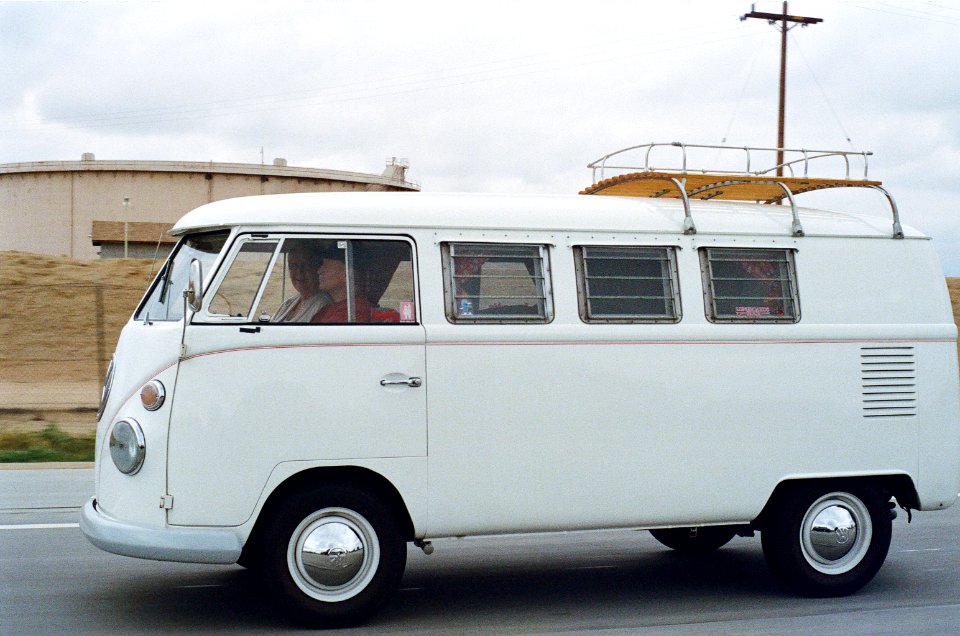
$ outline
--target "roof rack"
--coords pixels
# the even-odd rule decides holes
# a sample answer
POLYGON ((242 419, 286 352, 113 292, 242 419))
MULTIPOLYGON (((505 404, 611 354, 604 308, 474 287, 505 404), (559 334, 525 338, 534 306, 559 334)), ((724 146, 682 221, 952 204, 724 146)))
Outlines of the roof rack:
POLYGON ((637 145, 612 152, 590 163, 594 183, 579 193, 589 195, 637 196, 659 198, 678 198, 682 200, 685 214, 683 229, 685 234, 697 233, 688 201, 692 199, 717 199, 761 202, 771 204, 788 201, 792 212, 792 234, 799 237, 804 235, 793 195, 822 189, 857 187, 877 190, 885 196, 891 207, 893 219, 893 238, 903 238, 898 209, 893 197, 882 187, 881 182, 868 180, 868 158, 873 153, 865 151, 820 150, 689 144, 670 142, 637 145), (733 153, 744 155, 735 165, 742 165, 741 169, 733 168, 689 169, 689 150, 716 151, 714 161, 729 160, 733 153), (816 162, 820 168, 830 159, 841 160, 843 168, 839 175, 831 177, 812 177, 809 173, 811 163, 816 162), (761 170, 752 170, 757 155, 782 152, 783 162, 761 170), (651 157, 661 148, 675 148, 669 167, 658 167, 651 163, 651 157), (643 154, 643 161, 638 165, 615 165, 609 160, 628 153, 643 154), (863 179, 851 179, 851 161, 863 163, 863 179), (625 172, 605 179, 607 170, 625 172), (777 172, 788 174, 780 177, 777 172))

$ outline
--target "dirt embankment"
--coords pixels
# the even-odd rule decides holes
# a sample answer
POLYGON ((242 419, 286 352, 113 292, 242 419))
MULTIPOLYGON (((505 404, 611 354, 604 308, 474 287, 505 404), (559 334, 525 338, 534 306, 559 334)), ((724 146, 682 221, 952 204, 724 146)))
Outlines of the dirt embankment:
MULTIPOLYGON (((50 413, 56 413, 56 421, 67 428, 92 426, 93 415, 88 411, 96 406, 103 376, 122 326, 127 321, 159 264, 148 260, 118 259, 86 261, 14 252, 0 252, 0 414, 0 427, 36 425, 51 419, 50 413)), ((960 325, 960 278, 948 278, 947 283, 953 304, 955 321, 960 325)))
POLYGON ((17 421, 41 421, 48 409, 63 411, 58 419, 89 421, 93 417, 88 413, 70 414, 70 409, 88 410, 97 404, 101 381, 120 331, 144 291, 154 264, 148 260, 105 260, 87 261, 15 252, 0 252, 0 410, 4 413, 0 426, 17 421))
POLYGON ((960 327, 960 278, 948 278, 946 279, 953 310, 954 322, 960 327))

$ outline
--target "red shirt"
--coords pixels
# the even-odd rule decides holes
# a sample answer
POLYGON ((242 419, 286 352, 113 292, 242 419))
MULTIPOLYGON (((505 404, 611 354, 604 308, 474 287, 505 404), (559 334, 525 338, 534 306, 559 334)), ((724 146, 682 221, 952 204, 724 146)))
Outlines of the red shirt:
MULTIPOLYGON (((327 305, 320 309, 311 319, 311 323, 348 323, 348 304, 346 300, 327 305)), ((354 299, 354 322, 359 323, 367 323, 371 322, 372 307, 366 299, 358 297, 354 299)))

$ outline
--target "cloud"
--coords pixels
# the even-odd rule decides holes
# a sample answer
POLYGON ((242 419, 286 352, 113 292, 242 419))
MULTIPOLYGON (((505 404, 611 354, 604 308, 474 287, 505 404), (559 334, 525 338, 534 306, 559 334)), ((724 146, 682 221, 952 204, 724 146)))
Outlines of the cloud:
MULTIPOLYGON (((429 190, 576 192, 591 182, 586 163, 609 151, 653 140, 771 146, 775 143, 779 41, 777 31, 761 20, 738 21, 749 6, 738 2, 694 1, 654 4, 623 0, 460 3, 422 0, 401 3, 371 0, 346 2, 206 2, 0 3, 0 109, 0 162, 78 159, 81 152, 95 152, 99 158, 254 162, 282 155, 293 165, 379 172, 388 156, 409 158, 411 176, 429 190)), ((960 12, 936 4, 794 1, 790 12, 825 18, 823 23, 790 32, 786 145, 814 148, 872 149, 871 176, 882 178, 902 203, 903 217, 938 235, 960 236, 949 215, 960 205, 960 189, 952 172, 959 154, 960 80, 949 63, 960 51, 955 32, 960 12)), ((779 11, 780 2, 757 2, 757 10, 779 11)))

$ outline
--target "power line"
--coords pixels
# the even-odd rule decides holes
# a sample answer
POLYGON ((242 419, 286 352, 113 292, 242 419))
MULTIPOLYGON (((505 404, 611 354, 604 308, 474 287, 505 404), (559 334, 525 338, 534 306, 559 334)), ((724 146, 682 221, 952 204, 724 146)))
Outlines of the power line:
POLYGON ((500 80, 633 58, 650 49, 660 52, 696 47, 746 37, 731 30, 717 34, 716 29, 700 28, 689 32, 693 37, 686 41, 673 37, 666 42, 646 41, 646 45, 625 51, 611 50, 610 46, 636 40, 626 40, 610 43, 602 49, 592 46, 565 51, 564 55, 551 57, 541 54, 483 62, 436 71, 429 71, 351 82, 332 86, 236 99, 213 100, 205 102, 77 116, 24 124, 9 120, 0 126, 4 132, 43 131, 51 125, 68 125, 114 127, 204 119, 229 113, 238 114, 315 106, 372 99, 500 80), (709 33, 714 37, 704 38, 697 32, 709 33))
POLYGON ((732 114, 721 140, 721 144, 725 144, 735 121, 752 77, 758 59, 764 51, 763 45, 754 48, 754 53, 749 64, 747 72, 740 92, 732 114))
POLYGON ((822 96, 835 121, 842 132, 851 149, 855 149, 850 136, 833 106, 826 92, 804 54, 797 40, 791 36, 794 44, 797 48, 797 51, 808 70, 815 83, 819 89, 822 96))
MULTIPOLYGON (((868 3, 845 0, 844 4, 860 9, 877 13, 882 13, 942 24, 960 24, 960 17, 955 18, 934 12, 915 9, 916 3, 907 6, 899 5, 888 2, 874 2, 868 3)), ((937 7, 945 11, 960 11, 959 9, 928 2, 926 4, 937 7)))

